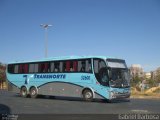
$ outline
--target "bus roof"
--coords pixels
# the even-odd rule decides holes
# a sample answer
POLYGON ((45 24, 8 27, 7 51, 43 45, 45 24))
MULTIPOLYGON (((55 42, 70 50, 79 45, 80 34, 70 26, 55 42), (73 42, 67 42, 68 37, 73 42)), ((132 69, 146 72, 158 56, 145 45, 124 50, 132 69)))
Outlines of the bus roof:
POLYGON ((7 64, 11 64, 15 63, 13 64, 18 63, 26 63, 39 62, 52 61, 56 60, 54 61, 58 60, 56 61, 60 60, 64 60, 77 59, 82 59, 91 58, 95 58, 108 59, 108 58, 117 59, 117 58, 105 56, 61 56, 59 57, 54 57, 48 58, 44 58, 36 60, 24 61, 20 61, 10 62, 7 64))

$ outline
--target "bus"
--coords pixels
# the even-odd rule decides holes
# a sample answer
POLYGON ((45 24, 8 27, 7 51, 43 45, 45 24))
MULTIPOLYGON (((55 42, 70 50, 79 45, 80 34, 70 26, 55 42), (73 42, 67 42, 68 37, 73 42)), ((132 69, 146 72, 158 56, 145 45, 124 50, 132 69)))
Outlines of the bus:
POLYGON ((102 99, 110 101, 114 99, 125 98, 130 98, 130 82, 129 71, 126 64, 125 60, 103 56, 71 56, 69 57, 58 57, 41 59, 41 60, 32 61, 12 62, 7 65, 6 74, 8 81, 9 87, 8 89, 19 93, 23 97, 31 96, 31 98, 35 98, 39 95, 55 96, 72 97, 78 97, 82 98, 86 101, 91 101, 95 99, 102 99))

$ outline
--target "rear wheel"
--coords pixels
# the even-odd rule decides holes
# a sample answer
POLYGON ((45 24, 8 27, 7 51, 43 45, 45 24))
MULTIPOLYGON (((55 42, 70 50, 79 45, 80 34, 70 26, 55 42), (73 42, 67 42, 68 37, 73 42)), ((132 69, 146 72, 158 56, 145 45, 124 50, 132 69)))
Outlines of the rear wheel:
POLYGON ((31 98, 36 98, 38 93, 36 88, 34 87, 33 86, 30 90, 30 94, 31 98))
POLYGON ((87 89, 85 91, 84 89, 83 95, 83 99, 86 101, 92 101, 93 99, 93 94, 91 90, 87 89))
POLYGON ((23 98, 27 97, 27 88, 26 87, 22 87, 20 91, 20 92, 21 97, 25 97, 23 98))

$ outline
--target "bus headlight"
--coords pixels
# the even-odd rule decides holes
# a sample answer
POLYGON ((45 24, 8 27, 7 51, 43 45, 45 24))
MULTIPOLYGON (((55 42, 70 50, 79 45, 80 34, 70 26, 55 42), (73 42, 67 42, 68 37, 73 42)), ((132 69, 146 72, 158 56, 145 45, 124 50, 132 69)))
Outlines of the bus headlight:
POLYGON ((116 98, 116 95, 114 91, 110 91, 110 98, 116 98))

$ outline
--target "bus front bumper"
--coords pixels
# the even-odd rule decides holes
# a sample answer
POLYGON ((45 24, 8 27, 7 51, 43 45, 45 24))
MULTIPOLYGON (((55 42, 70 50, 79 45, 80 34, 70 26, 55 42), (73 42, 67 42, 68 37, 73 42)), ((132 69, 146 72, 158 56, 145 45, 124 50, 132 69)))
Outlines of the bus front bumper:
POLYGON ((110 92, 110 99, 119 99, 123 98, 121 99, 125 98, 129 98, 130 96, 130 92, 122 93, 110 92))

